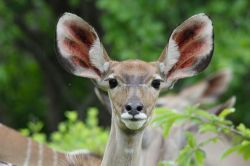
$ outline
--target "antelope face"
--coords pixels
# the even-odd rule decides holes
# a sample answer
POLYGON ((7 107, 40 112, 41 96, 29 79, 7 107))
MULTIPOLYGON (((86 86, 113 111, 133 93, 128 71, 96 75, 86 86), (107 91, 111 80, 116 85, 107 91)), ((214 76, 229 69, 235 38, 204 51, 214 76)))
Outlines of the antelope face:
POLYGON ((112 104, 113 112, 115 118, 118 122, 119 126, 124 129, 134 130, 138 130, 144 128, 149 120, 151 116, 156 100, 158 97, 160 89, 160 86, 163 81, 159 73, 159 67, 153 63, 149 63, 137 60, 132 61, 112 62, 110 68, 111 69, 105 79, 108 83, 108 93, 112 104))
POLYGON ((135 132, 143 129, 147 124, 152 114, 153 109, 161 88, 166 88, 181 78, 193 76, 206 68, 211 59, 213 50, 213 30, 211 20, 204 14, 199 14, 192 17, 187 20, 175 29, 171 35, 167 46, 163 51, 160 57, 157 61, 149 63, 137 60, 133 60, 117 62, 110 59, 102 45, 98 36, 93 27, 79 17, 73 14, 65 13, 59 20, 57 26, 57 45, 61 61, 66 70, 78 76, 94 79, 99 86, 108 92, 112 107, 112 122, 122 129, 135 132))

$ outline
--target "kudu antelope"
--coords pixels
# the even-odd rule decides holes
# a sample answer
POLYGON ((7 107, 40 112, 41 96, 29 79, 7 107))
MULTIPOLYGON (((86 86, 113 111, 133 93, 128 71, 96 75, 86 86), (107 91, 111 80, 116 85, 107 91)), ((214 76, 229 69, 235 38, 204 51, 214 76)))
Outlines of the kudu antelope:
MULTIPOLYGON (((204 14, 200 14, 193 16, 177 27, 171 35, 167 46, 163 51, 158 61, 148 63, 140 60, 129 60, 120 62, 111 60, 104 49, 96 32, 89 24, 74 14, 66 13, 59 20, 57 26, 57 44, 61 62, 68 71, 78 76, 94 79, 97 85, 108 93, 110 99, 112 111, 112 121, 110 135, 101 165, 104 166, 140 166, 143 158, 141 149, 143 134, 152 116, 152 112, 161 89, 169 87, 179 79, 192 76, 200 72, 206 68, 211 59, 213 51, 213 29, 211 20, 204 14)), ((15 132, 1 125, 0 131, 1 147, 4 147, 4 152, 1 148, 0 160, 20 165, 64 165, 59 162, 65 161, 66 165, 75 166, 96 166, 100 165, 99 160, 88 154, 84 155, 80 153, 67 155, 60 153, 56 153, 52 150, 39 144, 22 137, 15 132), (55 160, 49 158, 55 156, 62 159, 55 164, 55 160), (43 160, 38 159, 42 153, 43 160), (12 155, 15 150, 17 157, 12 155), (8 142, 14 143, 11 146, 8 142)))
POLYGON ((211 60, 213 49, 213 29, 211 20, 204 14, 199 14, 191 17, 175 29, 171 35, 167 46, 163 51, 158 61, 148 63, 140 60, 114 61, 110 59, 102 45, 98 36, 93 27, 79 17, 73 14, 65 13, 59 20, 57 27, 57 44, 61 61, 66 70, 78 76, 94 79, 99 88, 107 91, 111 105, 112 115, 111 131, 102 162, 101 166, 139 166, 142 159, 142 151, 141 149, 143 134, 152 116, 152 112, 161 89, 169 87, 179 79, 192 76, 200 72, 205 69, 211 60))
MULTIPOLYGON (((181 113, 187 106, 206 103, 214 101, 225 92, 231 79, 231 75, 229 71, 225 70, 219 72, 203 81, 200 82, 183 90, 178 94, 174 95, 167 95, 158 99, 156 105, 176 110, 181 113)), ((196 136, 198 141, 202 142, 206 140, 215 136, 213 133, 198 133, 195 126, 189 123, 187 123, 180 126, 173 126, 168 138, 157 142, 160 149, 160 153, 157 153, 161 160, 173 160, 177 157, 179 152, 185 145, 185 136, 184 132, 188 130, 192 131, 196 136)), ((246 161, 241 156, 237 154, 233 154, 222 160, 221 156, 225 150, 229 148, 231 145, 230 139, 229 139, 222 134, 220 136, 221 140, 215 143, 210 143, 202 148, 206 152, 205 166, 236 166, 234 165, 246 166, 250 165, 250 160, 246 161)), ((215 114, 219 114, 223 109, 233 107, 235 102, 235 98, 233 97, 222 104, 215 106, 207 111, 215 114)), ((145 133, 149 134, 144 136, 147 142, 153 141, 152 136, 157 135, 151 131, 155 129, 150 129, 152 130, 145 133)), ((157 136, 158 138, 160 133, 159 131, 157 136)), ((147 150, 152 150, 152 148, 147 150)))
MULTIPOLYGON (((156 107, 164 107, 176 110, 180 112, 184 110, 188 106, 205 103, 208 104, 216 100, 227 90, 229 83, 231 79, 231 72, 228 70, 223 70, 218 72, 195 84, 185 88, 177 94, 169 94, 159 98, 156 103, 156 107)), ((185 144, 185 136, 184 132, 192 127, 189 122, 188 124, 181 126, 175 126, 169 135, 170 136, 166 139, 163 138, 162 131, 160 128, 156 128, 148 127, 144 133, 142 143, 142 150, 143 166, 156 166, 159 161, 164 160, 174 160, 178 155, 178 154, 185 144)), ((98 97, 102 103, 106 106, 111 114, 111 108, 107 93, 101 90, 96 88, 95 91, 98 97)), ((217 105, 213 108, 207 110, 212 113, 218 113, 224 109, 232 107, 234 103, 234 98, 232 98, 225 103, 217 105)), ((195 130, 191 130, 194 132, 195 130)))
POLYGON ((101 158, 91 153, 83 151, 77 151, 68 153, 64 153, 56 151, 52 149, 47 146, 34 141, 29 138, 23 136, 16 131, 1 124, 0 125, 0 166, 10 166, 11 164, 17 166, 88 166, 95 165, 97 166, 101 164, 101 158))
MULTIPOLYGON (((198 133, 195 125, 188 123, 178 126, 173 126, 168 138, 163 141, 165 143, 160 143, 162 148, 161 160, 174 160, 177 156, 180 151, 186 144, 185 140, 185 136, 184 132, 189 130, 195 134, 198 142, 202 142, 210 138, 214 138, 216 134, 210 133, 198 133)), ((232 146, 231 141, 226 135, 220 133, 220 140, 215 143, 210 143, 202 148, 206 152, 205 166, 233 166, 237 165, 244 166, 250 166, 250 160, 244 160, 242 156, 236 153, 232 154, 224 159, 220 159, 223 152, 232 146)), ((172 109, 180 108, 176 111, 182 112, 185 107, 179 105, 177 101, 185 103, 185 106, 191 106, 194 101, 189 99, 193 95, 184 97, 185 96, 179 96, 180 98, 176 95, 173 99, 170 95, 168 102, 164 104, 164 107, 172 109), (176 100, 176 105, 170 103, 169 100, 176 100)), ((230 108, 234 106, 235 100, 234 96, 226 102, 208 110, 210 112, 214 114, 218 114, 226 108, 230 108)), ((150 132, 148 132, 149 136, 145 138, 150 138, 150 132)), ((167 95, 164 100, 168 99, 167 95)), ((161 103, 162 105, 162 100, 161 103)))

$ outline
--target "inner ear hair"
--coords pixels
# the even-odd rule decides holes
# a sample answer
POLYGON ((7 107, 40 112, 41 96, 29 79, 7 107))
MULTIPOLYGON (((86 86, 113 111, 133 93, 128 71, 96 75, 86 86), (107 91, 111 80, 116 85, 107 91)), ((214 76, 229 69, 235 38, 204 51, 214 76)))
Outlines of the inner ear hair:
POLYGON ((108 70, 109 64, 110 59, 107 54, 101 43, 99 38, 93 27, 81 18, 76 15, 69 13, 65 13, 59 20, 57 26, 57 45, 61 63, 65 69, 74 74, 79 76, 91 78, 95 79, 99 79, 104 72, 108 70))
POLYGON ((212 23, 208 16, 202 13, 193 16, 185 21, 174 30, 169 40, 168 46, 164 50, 161 55, 159 61, 160 62, 159 66, 162 73, 164 73, 168 80, 177 80, 181 78, 188 77, 192 76, 204 70, 209 64, 212 57, 213 51, 213 28, 212 23))

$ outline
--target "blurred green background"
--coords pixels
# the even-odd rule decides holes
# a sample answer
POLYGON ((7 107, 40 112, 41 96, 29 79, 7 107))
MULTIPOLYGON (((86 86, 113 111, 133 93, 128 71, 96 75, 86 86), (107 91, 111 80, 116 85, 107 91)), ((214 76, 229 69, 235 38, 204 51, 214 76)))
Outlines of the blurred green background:
POLYGON ((27 127, 29 121, 42 121, 45 125, 45 131, 54 131, 57 127, 58 123, 64 119, 64 111, 76 109, 81 119, 85 118, 87 108, 94 106, 99 108, 99 123, 104 126, 110 125, 109 115, 103 108, 95 96, 91 81, 73 76, 64 71, 59 64, 56 57, 55 36, 55 28, 58 18, 65 12, 71 12, 77 14, 94 26, 110 56, 116 60, 136 58, 148 61, 156 60, 165 46, 172 31, 176 26, 189 17, 200 12, 207 13, 213 19, 215 35, 215 50, 213 59, 207 70, 197 77, 180 81, 176 85, 176 91, 182 87, 197 81, 222 68, 232 69, 233 79, 228 90, 223 99, 235 94, 237 98, 237 111, 232 118, 235 123, 243 122, 250 126, 250 46, 250 0, 237 0, 233 1, 227 0, 195 0, 191 1, 177 0, 128 0, 124 1, 112 0, 0 0, 0 122, 15 128, 27 127))

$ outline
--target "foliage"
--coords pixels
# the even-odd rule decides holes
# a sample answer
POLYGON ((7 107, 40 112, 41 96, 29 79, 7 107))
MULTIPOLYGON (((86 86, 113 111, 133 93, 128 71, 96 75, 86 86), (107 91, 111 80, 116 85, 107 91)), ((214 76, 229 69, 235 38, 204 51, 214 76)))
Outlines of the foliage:
MULTIPOLYGON (((146 0, 129 0, 125 1, 109 0, 98 0, 94 1, 86 0, 21 0, 0 0, 1 31, 0 42, 0 120, 12 127, 25 127, 26 122, 39 119, 44 122, 46 131, 52 131, 58 122, 62 120, 62 111, 70 109, 83 110, 90 106, 96 106, 96 101, 93 95, 93 90, 90 83, 83 79, 76 78, 63 71, 56 59, 55 38, 55 28, 58 17, 67 11, 74 13, 82 17, 93 25, 100 36, 107 50, 115 60, 136 58, 146 60, 156 60, 167 43, 170 34, 177 25, 192 15, 202 12, 206 13, 213 19, 215 35, 215 49, 212 61, 208 68, 200 77, 223 68, 230 68, 234 76, 230 89, 225 97, 236 95, 238 99, 236 107, 238 111, 230 117, 237 123, 244 122, 248 127, 250 123, 250 117, 249 108, 250 86, 246 83, 250 80, 248 67, 250 63, 249 49, 250 43, 250 26, 249 22, 250 14, 250 1, 246 0, 228 1, 229 0, 185 1, 161 0, 154 1, 146 0)), ((190 84, 196 79, 188 79, 177 85, 176 90, 185 84, 190 84)), ((102 124, 106 122, 107 118, 101 114, 102 124)), ((84 116, 85 112, 80 112, 80 117, 84 116)))
POLYGON ((250 129, 246 128, 243 124, 239 124, 236 128, 231 121, 225 119, 226 117, 234 112, 234 109, 226 109, 218 116, 209 113, 197 108, 193 107, 189 107, 184 111, 180 113, 173 110, 167 110, 164 108, 156 108, 156 115, 153 121, 154 125, 162 127, 164 131, 164 135, 167 137, 171 128, 173 125, 190 124, 194 125, 198 128, 197 133, 204 133, 209 132, 214 134, 214 137, 208 138, 205 140, 200 142, 196 140, 196 131, 194 132, 186 132, 186 144, 184 148, 180 151, 178 157, 173 161, 169 161, 161 163, 161 165, 166 166, 173 166, 177 165, 182 166, 202 166, 206 155, 202 149, 206 144, 217 142, 221 135, 225 135, 235 138, 232 141, 232 146, 223 153, 221 157, 222 159, 226 157, 231 153, 236 152, 242 155, 246 159, 250 159, 250 129))
POLYGON ((97 116, 97 109, 93 108, 89 108, 87 118, 85 123, 79 120, 78 121, 77 113, 73 111, 67 112, 65 113, 66 121, 60 123, 58 127, 58 131, 56 131, 50 134, 50 140, 47 140, 45 134, 40 132, 43 125, 41 122, 33 123, 28 123, 28 129, 22 129, 21 132, 27 136, 31 136, 35 140, 42 143, 47 143, 51 147, 61 151, 70 151, 80 149, 86 149, 97 154, 102 155, 107 141, 108 135, 107 130, 98 127, 97 116))
MULTIPOLYGON (((198 127, 197 132, 202 133, 210 132, 214 133, 214 137, 205 140, 201 142, 196 139, 196 132, 187 131, 185 135, 186 139, 186 144, 182 150, 180 150, 179 154, 175 160, 160 163, 159 166, 202 166, 205 159, 206 155, 202 148, 207 144, 217 142, 222 134, 224 134, 234 138, 232 146, 224 152, 221 156, 222 159, 234 152, 241 154, 246 159, 250 159, 250 129, 246 128, 242 123, 235 128, 231 121, 224 119, 229 115, 233 113, 235 109, 226 109, 217 116, 204 111, 195 107, 190 107, 180 113, 173 110, 167 110, 164 108, 157 108, 155 111, 155 115, 151 125, 156 126, 161 126, 164 131, 164 136, 168 137, 171 127, 175 125, 190 124, 194 125, 198 127)), ((80 149, 87 149, 102 156, 108 136, 108 131, 98 127, 97 120, 97 111, 94 107, 88 110, 88 115, 85 123, 78 120, 77 113, 73 111, 67 112, 65 115, 67 119, 58 125, 58 131, 54 132, 49 136, 50 140, 47 139, 45 134, 40 132, 44 125, 40 122, 28 124, 29 128, 20 130, 25 136, 30 136, 35 140, 39 142, 48 144, 51 147, 61 151, 70 151, 80 149)))

